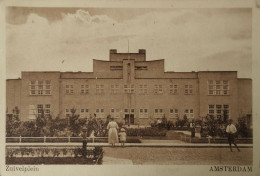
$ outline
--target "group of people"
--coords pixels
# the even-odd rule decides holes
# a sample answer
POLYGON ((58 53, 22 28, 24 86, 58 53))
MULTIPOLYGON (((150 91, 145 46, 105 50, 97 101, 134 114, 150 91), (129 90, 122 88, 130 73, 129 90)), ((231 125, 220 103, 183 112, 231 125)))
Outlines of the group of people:
MULTIPOLYGON (((118 131, 119 127, 117 123, 117 121, 116 123, 112 117, 110 120, 110 121, 107 126, 108 132, 108 143, 112 145, 112 147, 115 147, 115 143, 119 143, 119 138, 120 140, 121 146, 124 146, 126 141, 126 132, 124 128, 121 128, 119 134, 118 131)), ((239 152, 240 150, 235 141, 235 135, 237 131, 236 127, 235 126, 232 122, 232 119, 229 119, 228 122, 226 129, 227 136, 230 149, 231 153, 233 151, 231 146, 233 143, 239 152)), ((191 133, 191 137, 195 137, 195 124, 193 120, 190 124, 191 133)), ((86 147, 86 137, 86 133, 82 133, 85 134, 83 137, 83 148, 86 147)))
MULTIPOLYGON (((226 130, 228 141, 231 153, 232 151, 233 153, 232 146, 230 145, 234 144, 234 145, 240 153, 240 150, 237 145, 235 139, 235 135, 237 131, 236 127, 235 126, 232 122, 233 122, 232 119, 229 119, 228 122, 228 126, 227 124, 226 130)), ((190 124, 191 136, 191 137, 195 137, 195 124, 193 120, 192 121, 190 124)))
POLYGON ((119 137, 120 139, 121 146, 123 146, 123 148, 126 141, 126 133, 124 128, 121 128, 120 132, 118 133, 117 129, 118 130, 119 128, 117 122, 116 123, 112 117, 111 120, 108 124, 107 126, 108 132, 108 143, 113 145, 111 146, 114 147, 116 143, 119 143, 119 137))

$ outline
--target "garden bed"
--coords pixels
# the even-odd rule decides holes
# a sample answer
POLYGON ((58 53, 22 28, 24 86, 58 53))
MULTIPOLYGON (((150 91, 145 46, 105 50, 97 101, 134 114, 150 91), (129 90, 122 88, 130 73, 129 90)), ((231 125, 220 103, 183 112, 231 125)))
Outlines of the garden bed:
POLYGON ((102 164, 103 154, 103 148, 101 147, 89 147, 85 150, 81 148, 77 147, 7 147, 6 150, 6 164, 102 164))
POLYGON ((91 159, 93 158, 75 157, 77 158, 73 157, 6 157, 6 164, 19 165, 31 165, 50 164, 90 164, 88 165, 101 164, 96 162, 98 161, 91 159))

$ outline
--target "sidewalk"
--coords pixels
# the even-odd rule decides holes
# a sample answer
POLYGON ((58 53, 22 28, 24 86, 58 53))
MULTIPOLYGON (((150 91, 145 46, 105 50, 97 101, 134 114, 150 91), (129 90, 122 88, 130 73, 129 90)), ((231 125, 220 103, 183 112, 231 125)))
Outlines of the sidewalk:
MULTIPOLYGON (((164 147, 183 148, 229 148, 229 144, 215 144, 211 143, 207 144, 203 143, 204 144, 198 143, 186 143, 176 142, 176 140, 171 140, 173 141, 167 140, 153 140, 149 142, 147 142, 147 141, 143 143, 127 143, 126 142, 125 147, 155 147, 160 148, 164 147)), ((8 143, 7 142, 6 147, 21 147, 25 146, 36 147, 81 147, 83 143, 8 143)), ((107 143, 88 143, 87 146, 90 147, 98 146, 105 147, 111 147, 111 145, 107 143)), ((239 144, 237 145, 241 148, 253 148, 253 144, 239 144)), ((121 143, 120 145, 119 143, 114 146, 116 147, 121 147, 121 143)))

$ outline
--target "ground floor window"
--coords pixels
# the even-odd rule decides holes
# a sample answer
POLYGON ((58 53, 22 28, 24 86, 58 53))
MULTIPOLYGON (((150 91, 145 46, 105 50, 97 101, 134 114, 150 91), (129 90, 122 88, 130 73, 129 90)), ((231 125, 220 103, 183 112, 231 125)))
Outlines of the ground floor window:
POLYGON ((139 109, 139 118, 148 118, 148 109, 139 109))
POLYGON ((120 118, 120 111, 121 110, 112 108, 111 111, 111 117, 116 118, 120 118))
POLYGON ((89 118, 90 113, 89 115, 89 109, 85 108, 82 108, 80 111, 80 118, 89 118))
POLYGON ((228 104, 209 104, 208 107, 208 114, 214 116, 218 118, 222 118, 226 119, 230 118, 229 112, 229 108, 230 108, 228 104))
POLYGON ((194 118, 194 113, 193 109, 185 109, 184 113, 187 118, 194 118))
POLYGON ((100 108, 101 109, 96 109, 96 113, 95 113, 97 118, 105 118, 105 116, 104 109, 100 108))
POLYGON ((168 117, 173 118, 178 118, 179 117, 179 113, 178 109, 170 109, 170 116, 168 117))
POLYGON ((154 112, 154 117, 156 118, 160 118, 164 117, 164 114, 163 109, 155 109, 154 112))
POLYGON ((38 104, 34 105, 29 105, 29 119, 31 120, 35 120, 37 117, 38 116, 42 114, 44 114, 45 117, 50 117, 51 113, 51 105, 49 104, 38 104))

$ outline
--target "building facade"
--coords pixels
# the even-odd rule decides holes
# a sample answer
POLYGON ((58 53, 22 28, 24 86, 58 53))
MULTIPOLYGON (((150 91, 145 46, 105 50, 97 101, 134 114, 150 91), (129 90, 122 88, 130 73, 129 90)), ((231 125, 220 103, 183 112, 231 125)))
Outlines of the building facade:
POLYGON ((252 112, 252 80, 237 78, 237 71, 209 71, 187 72, 164 72, 164 60, 158 60, 146 61, 146 50, 140 49, 138 53, 117 53, 117 50, 111 49, 109 61, 97 60, 93 60, 93 72, 22 72, 22 79, 7 80, 6 96, 7 108, 7 114, 12 113, 12 109, 16 107, 20 110, 19 115, 22 121, 35 119, 40 109, 44 109, 45 114, 57 117, 65 118, 71 113, 71 109, 76 109, 76 114, 83 118, 96 115, 97 118, 105 119, 109 114, 118 121, 128 124, 147 125, 156 120, 165 117, 169 120, 181 119, 185 116, 189 119, 201 119, 209 114, 219 117, 224 115, 229 118, 236 119, 243 116, 251 116, 252 112))

